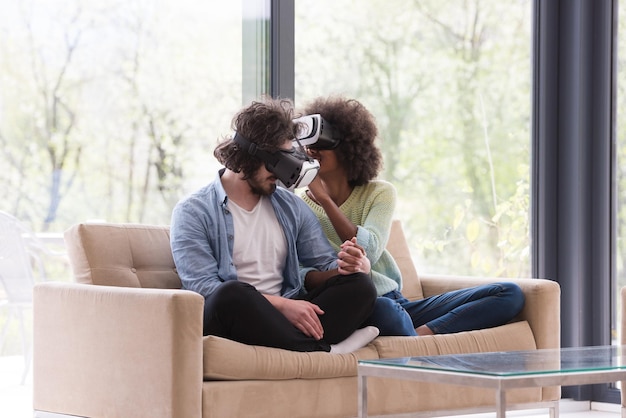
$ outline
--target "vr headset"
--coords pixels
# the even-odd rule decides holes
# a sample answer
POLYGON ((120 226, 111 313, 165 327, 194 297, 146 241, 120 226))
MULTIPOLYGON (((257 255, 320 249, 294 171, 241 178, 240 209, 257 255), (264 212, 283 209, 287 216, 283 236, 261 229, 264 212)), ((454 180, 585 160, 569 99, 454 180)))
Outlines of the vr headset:
POLYGON ((273 152, 266 151, 260 148, 239 133, 234 134, 233 141, 245 151, 258 158, 264 163, 267 170, 275 175, 283 187, 291 190, 309 185, 318 173, 320 166, 318 161, 308 156, 304 151, 294 147, 288 150, 280 150, 273 152))
POLYGON ((339 145, 341 138, 329 123, 324 120, 320 114, 311 114, 293 120, 294 123, 299 125, 297 135, 295 140, 303 146, 306 146, 312 149, 334 149, 339 145))

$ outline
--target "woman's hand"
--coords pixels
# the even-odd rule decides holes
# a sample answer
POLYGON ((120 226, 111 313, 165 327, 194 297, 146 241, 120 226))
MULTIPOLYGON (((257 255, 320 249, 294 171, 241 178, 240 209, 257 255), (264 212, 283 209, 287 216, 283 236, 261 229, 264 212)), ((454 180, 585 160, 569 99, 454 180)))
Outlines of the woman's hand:
POLYGON ((308 186, 308 192, 310 197, 316 202, 320 204, 326 200, 330 199, 329 195, 324 184, 319 175, 318 174, 308 186))
POLYGON ((371 267, 370 262, 363 247, 362 247, 356 243, 356 237, 354 237, 350 240, 346 241, 341 245, 341 249, 338 254, 338 258, 339 273, 343 275, 351 274, 357 272, 362 272, 368 274, 370 273, 371 267))

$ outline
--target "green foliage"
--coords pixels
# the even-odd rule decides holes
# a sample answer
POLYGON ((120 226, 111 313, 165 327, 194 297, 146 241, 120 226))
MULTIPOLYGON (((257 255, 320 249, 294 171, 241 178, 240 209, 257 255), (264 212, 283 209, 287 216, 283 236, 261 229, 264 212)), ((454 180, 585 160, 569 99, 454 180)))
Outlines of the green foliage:
MULTIPOLYGON (((624 109, 626 109, 626 71, 623 70, 626 65, 626 18, 626 2, 619 2, 619 23, 617 44, 619 49, 617 55, 618 62, 617 81, 616 85, 617 91, 616 95, 617 107, 616 140, 617 138, 615 171, 616 181, 616 202, 617 206, 615 223, 616 235, 616 249, 615 253, 617 278, 614 289, 619 289, 626 285, 626 239, 626 193, 623 192, 626 190, 626 148, 624 145, 626 138, 626 123, 620 123, 624 117, 624 109)), ((615 292, 616 306, 620 304, 619 292, 615 292)), ((615 313, 619 314, 620 310, 616 308, 615 313)))
POLYGON ((0 162, 4 169, 0 174, 0 208, 16 215, 37 230, 61 231, 76 222, 93 219, 126 222, 168 223, 172 207, 181 196, 213 178, 217 164, 211 155, 216 140, 228 132, 231 117, 241 106, 241 11, 234 7, 228 15, 212 10, 213 6, 186 1, 156 4, 139 0, 119 3, 99 2, 84 4, 64 0, 36 1, 28 4, 15 0, 4 10, 0 20, 0 30, 11 35, 0 37, 0 162))
POLYGON ((403 221, 420 271, 501 276, 530 276, 529 240, 530 78, 530 2, 432 1, 400 1, 336 2, 312 0, 296 2, 296 98, 300 103, 318 95, 340 94, 356 98, 365 104, 377 118, 385 166, 383 177, 395 184, 398 190, 397 217, 403 221), (338 60, 328 59, 333 50, 340 51, 338 60), (315 65, 309 65, 316 57, 324 57, 315 65))
MULTIPOLYGON (((225 11, 189 0, 156 3, 140 0, 112 3, 106 1, 83 4, 64 0, 36 1, 28 4, 12 0, 0 19, 0 30, 11 35, 0 37, 0 170, 0 208, 16 215, 37 230, 62 231, 75 222, 93 219, 124 222, 168 223, 172 207, 179 198, 212 179, 218 166, 211 153, 216 139, 229 133, 231 118, 241 106, 241 4, 236 2, 225 11)), ((382 176, 396 185, 399 197, 397 215, 405 225, 420 271, 519 276, 529 276, 530 49, 531 1, 418 0, 300 0, 295 3, 296 105, 318 95, 343 94, 361 100, 377 118, 385 166, 382 176)))

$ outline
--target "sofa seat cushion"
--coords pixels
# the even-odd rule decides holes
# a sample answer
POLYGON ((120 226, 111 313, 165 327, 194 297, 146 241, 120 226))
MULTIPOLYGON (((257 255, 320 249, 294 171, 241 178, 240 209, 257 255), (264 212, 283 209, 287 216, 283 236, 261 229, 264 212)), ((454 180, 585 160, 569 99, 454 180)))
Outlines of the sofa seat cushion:
POLYGON ((379 358, 376 350, 371 344, 352 353, 342 354, 332 354, 324 352, 296 352, 282 349, 242 344, 228 339, 215 336, 206 336, 203 340, 203 375, 205 380, 269 380, 302 379, 321 379, 356 375, 357 361, 363 359, 372 359, 379 358))
POLYGON ((505 351, 533 350, 537 348, 532 331, 527 321, 520 321, 492 328, 473 331, 418 337, 379 337, 372 342, 381 358, 391 358, 417 356, 424 356, 463 353, 505 351))
POLYGON ((369 345, 352 353, 338 355, 324 352, 309 352, 305 353, 260 346, 247 345, 216 336, 206 336, 203 340, 203 375, 205 380, 274 380, 297 379, 316 379, 357 376, 357 360, 458 353, 523 350, 536 348, 532 332, 526 320, 493 328, 452 334, 421 337, 378 337, 369 345))

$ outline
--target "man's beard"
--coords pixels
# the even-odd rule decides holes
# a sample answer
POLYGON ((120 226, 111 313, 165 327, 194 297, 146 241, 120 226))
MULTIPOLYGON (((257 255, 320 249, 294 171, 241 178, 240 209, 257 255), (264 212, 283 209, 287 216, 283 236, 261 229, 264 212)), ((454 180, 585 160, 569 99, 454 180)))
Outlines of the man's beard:
POLYGON ((268 196, 275 192, 276 188, 276 183, 269 183, 265 188, 253 179, 248 179, 247 181, 250 187, 252 193, 261 196, 268 196))

